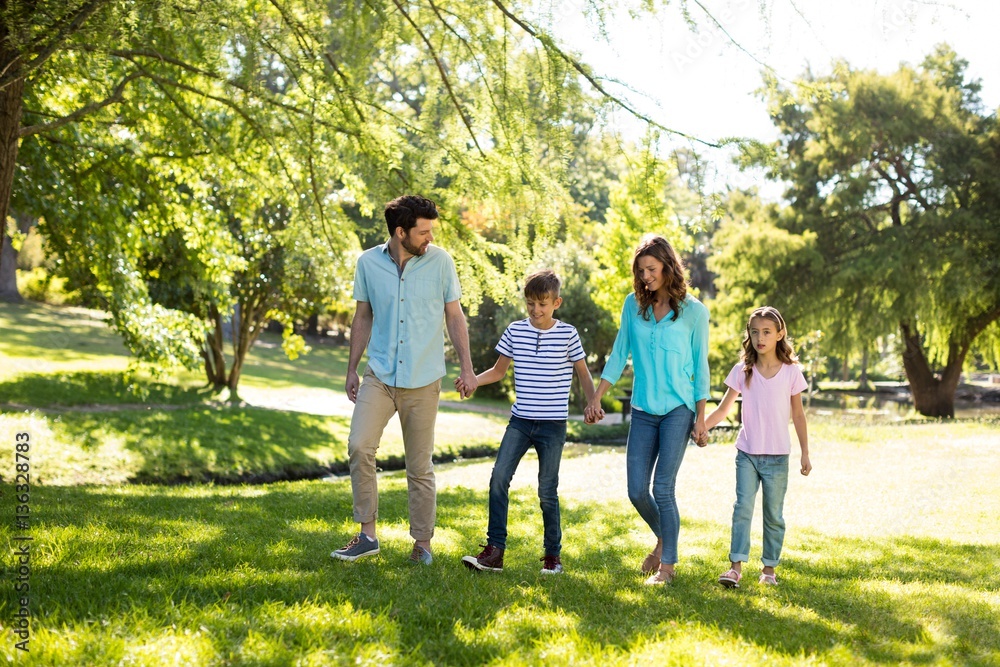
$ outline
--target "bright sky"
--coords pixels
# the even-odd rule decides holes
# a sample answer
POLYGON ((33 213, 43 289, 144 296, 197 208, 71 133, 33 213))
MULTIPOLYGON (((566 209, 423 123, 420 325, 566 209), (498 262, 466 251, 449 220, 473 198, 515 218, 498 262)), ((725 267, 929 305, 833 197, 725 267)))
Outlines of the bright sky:
MULTIPOLYGON (((556 31, 563 43, 582 53, 584 58, 602 77, 619 80, 624 85, 608 85, 613 94, 624 96, 640 110, 667 127, 710 141, 729 136, 749 136, 767 141, 776 137, 763 104, 753 93, 761 84, 762 62, 770 66, 783 78, 793 80, 810 67, 817 74, 828 74, 834 59, 844 59, 854 68, 874 68, 882 72, 893 72, 902 61, 917 65, 938 43, 946 42, 969 62, 969 73, 983 82, 982 98, 990 110, 1000 106, 1000 3, 995 0, 839 0, 766 0, 762 9, 760 0, 699 0, 733 39, 728 39, 694 0, 688 0, 687 7, 698 28, 691 30, 680 17, 680 0, 675 0, 657 17, 635 20, 623 15, 607 26, 609 40, 595 39, 596 29, 582 17, 583 0, 567 0, 556 31)), ((623 113, 615 117, 627 123, 623 113)))

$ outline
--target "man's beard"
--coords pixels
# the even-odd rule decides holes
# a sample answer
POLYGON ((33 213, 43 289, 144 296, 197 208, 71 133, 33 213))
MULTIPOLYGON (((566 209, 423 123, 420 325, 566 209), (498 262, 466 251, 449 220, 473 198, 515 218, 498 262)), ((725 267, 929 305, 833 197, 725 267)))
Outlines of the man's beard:
POLYGON ((404 237, 401 241, 401 246, 410 254, 414 256, 420 256, 426 252, 426 247, 417 246, 410 243, 408 237, 404 237))

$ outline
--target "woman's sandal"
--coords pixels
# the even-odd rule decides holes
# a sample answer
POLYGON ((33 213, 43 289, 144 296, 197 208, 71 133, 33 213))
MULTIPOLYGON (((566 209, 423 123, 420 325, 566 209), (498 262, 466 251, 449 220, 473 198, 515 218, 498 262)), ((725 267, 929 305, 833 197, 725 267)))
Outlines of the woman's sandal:
POLYGON ((650 552, 643 561, 641 570, 642 574, 648 576, 658 571, 660 563, 660 557, 653 552, 650 552))
POLYGON ((671 584, 675 578, 675 574, 668 574, 658 570, 645 580, 644 584, 648 586, 665 585, 671 584))
POLYGON ((776 586, 778 583, 774 574, 770 574, 762 573, 759 579, 759 584, 764 585, 776 586))
POLYGON ((742 574, 734 569, 730 569, 718 577, 718 581, 721 585, 727 588, 738 588, 742 574))

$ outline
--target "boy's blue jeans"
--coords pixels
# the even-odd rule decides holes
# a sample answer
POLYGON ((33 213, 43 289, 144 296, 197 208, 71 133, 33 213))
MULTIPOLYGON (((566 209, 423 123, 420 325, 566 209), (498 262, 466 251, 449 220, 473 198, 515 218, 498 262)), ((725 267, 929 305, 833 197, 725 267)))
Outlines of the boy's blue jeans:
POLYGON ((756 495, 759 487, 763 487, 763 540, 762 561, 764 566, 773 567, 778 565, 782 548, 785 526, 783 515, 783 502, 788 482, 788 455, 751 455, 739 450, 736 457, 736 485, 737 499, 734 505, 732 524, 730 561, 735 562, 747 562, 749 558, 751 525, 756 495))
POLYGON ((666 415, 654 415, 633 409, 626 448, 626 469, 628 496, 633 505, 658 538, 663 540, 662 564, 675 564, 677 560, 677 546, 680 519, 675 497, 676 479, 694 423, 695 413, 682 404, 666 415))
POLYGON ((506 548, 509 490, 512 478, 523 455, 532 447, 536 450, 539 462, 538 495, 543 518, 545 555, 559 556, 561 551, 561 537, 560 514, 557 490, 560 462, 566 434, 566 421, 534 420, 511 416, 499 449, 490 482, 489 503, 488 544, 502 549, 506 548))

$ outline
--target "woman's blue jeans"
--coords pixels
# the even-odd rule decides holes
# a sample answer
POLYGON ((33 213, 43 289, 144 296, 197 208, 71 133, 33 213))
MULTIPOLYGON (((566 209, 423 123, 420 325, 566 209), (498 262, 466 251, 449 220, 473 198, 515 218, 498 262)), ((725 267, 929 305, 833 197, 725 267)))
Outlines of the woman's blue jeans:
POLYGON ((778 565, 782 548, 785 529, 783 514, 783 502, 788 482, 788 455, 751 455, 738 450, 736 458, 736 485, 737 499, 734 505, 732 524, 730 561, 735 562, 745 562, 749 561, 751 526, 756 495, 759 487, 763 487, 763 538, 762 561, 765 566, 774 567, 778 565))
POLYGON ((661 563, 670 565, 677 563, 677 545, 680 519, 675 497, 676 479, 694 423, 695 413, 683 404, 665 415, 654 415, 633 409, 626 450, 626 464, 628 495, 632 504, 657 537, 663 540, 661 563))
POLYGON ((534 420, 512 416, 504 434, 490 480, 489 503, 488 544, 502 549, 506 548, 509 490, 512 478, 523 455, 532 447, 536 450, 539 464, 538 483, 538 492, 544 528, 544 545, 545 555, 559 556, 561 552, 561 539, 560 512, 557 492, 560 462, 566 434, 566 421, 534 420))

